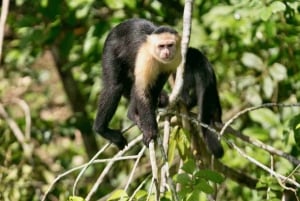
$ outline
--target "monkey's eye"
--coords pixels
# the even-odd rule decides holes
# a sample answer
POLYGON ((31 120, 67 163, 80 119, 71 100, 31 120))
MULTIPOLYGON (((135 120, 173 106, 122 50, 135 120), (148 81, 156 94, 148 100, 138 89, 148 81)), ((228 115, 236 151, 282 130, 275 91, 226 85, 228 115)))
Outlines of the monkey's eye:
POLYGON ((174 44, 168 44, 167 47, 170 48, 174 46, 174 44))
POLYGON ((159 47, 157 48, 161 49, 165 48, 165 45, 163 44, 161 44, 157 46, 159 47))

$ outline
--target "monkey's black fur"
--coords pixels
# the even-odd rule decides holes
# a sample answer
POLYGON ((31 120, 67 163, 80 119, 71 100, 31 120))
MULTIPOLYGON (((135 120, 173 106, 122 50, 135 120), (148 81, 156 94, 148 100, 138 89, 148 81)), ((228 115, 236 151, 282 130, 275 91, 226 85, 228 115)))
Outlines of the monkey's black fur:
MULTIPOLYGON (((216 77, 212 66, 206 57, 197 49, 189 47, 187 52, 185 68, 184 75, 184 82, 180 97, 187 106, 189 110, 196 105, 198 108, 198 120, 213 127, 214 122, 222 122, 221 118, 222 116, 222 110, 218 93, 216 77)), ((212 153, 215 157, 219 158, 223 156, 224 151, 215 133, 212 132, 206 128, 202 127, 202 131, 205 142, 212 153)))
POLYGON ((120 130, 110 129, 109 124, 117 108, 119 102, 122 95, 128 99, 130 99, 130 104, 128 114, 129 119, 135 122, 142 131, 143 133, 143 140, 146 145, 148 145, 150 141, 156 137, 158 130, 155 112, 158 102, 159 95, 168 77, 168 73, 162 73, 156 78, 155 83, 151 83, 145 92, 145 97, 138 97, 134 84, 135 77, 134 72, 136 58, 139 48, 147 39, 147 35, 154 33, 163 33, 168 32, 174 34, 178 33, 171 28, 166 26, 158 27, 151 22, 141 19, 130 19, 118 25, 112 29, 107 38, 104 45, 102 60, 102 68, 103 72, 102 76, 103 86, 100 97, 96 119, 94 123, 94 130, 113 143, 118 146, 119 149, 123 149, 127 143, 120 130))

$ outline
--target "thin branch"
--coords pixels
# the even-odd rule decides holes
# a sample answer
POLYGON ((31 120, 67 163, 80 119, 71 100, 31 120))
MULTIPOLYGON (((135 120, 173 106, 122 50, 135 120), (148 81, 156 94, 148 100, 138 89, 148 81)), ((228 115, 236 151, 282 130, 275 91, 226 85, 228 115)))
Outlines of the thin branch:
POLYGON ((79 181, 79 180, 84 173, 91 164, 93 164, 93 163, 96 159, 101 154, 109 147, 111 143, 106 144, 101 150, 100 149, 88 163, 86 163, 85 167, 81 170, 76 179, 73 186, 73 196, 77 195, 76 194, 76 191, 77 185, 79 181))
MULTIPOLYGON (((73 168, 57 176, 52 182, 45 193, 41 201, 45 201, 50 191, 57 182, 62 178, 76 171, 86 167, 87 166, 87 162, 86 164, 81 165, 73 168)), ((130 156, 126 156, 113 158, 101 159, 94 160, 93 163, 94 164, 102 163, 113 162, 124 160, 126 160, 137 159, 138 157, 137 155, 134 155, 130 156)), ((105 145, 105 146, 109 145, 109 143, 105 145)))
POLYGON ((3 41, 4 37, 5 27, 6 19, 8 14, 9 8, 9 0, 2 0, 1 12, 0 21, 0 63, 1 65, 2 57, 3 41))
POLYGON ((177 69, 176 76, 175 84, 171 94, 169 98, 170 105, 174 105, 179 94, 182 88, 183 82, 183 76, 187 50, 190 39, 191 29, 191 19, 193 7, 193 0, 185 0, 184 10, 183 17, 183 29, 181 45, 182 62, 181 63, 177 69))
POLYGON ((238 151, 239 154, 248 160, 264 170, 275 177, 280 180, 282 180, 291 184, 298 188, 300 188, 300 184, 293 180, 278 173, 274 171, 268 167, 263 164, 259 162, 255 159, 248 155, 244 152, 237 146, 234 143, 227 141, 234 149, 238 151))
POLYGON ((149 178, 148 176, 147 178, 143 179, 145 180, 141 182, 139 186, 138 186, 130 197, 128 201, 132 201, 137 193, 147 181, 149 178))
POLYGON ((24 112, 26 125, 25 130, 25 140, 30 140, 31 130, 31 117, 30 108, 28 104, 23 100, 22 99, 15 98, 11 100, 13 101, 11 102, 18 104, 21 109, 22 107, 22 109, 24 112))
MULTIPOLYGON (((270 153, 271 154, 279 156, 284 158, 291 162, 292 164, 296 165, 300 164, 300 160, 287 153, 277 149, 260 141, 256 139, 245 135, 239 131, 238 131, 234 129, 230 126, 228 126, 225 131, 225 133, 231 133, 235 136, 246 142, 264 150, 270 153)), ((217 128, 221 128, 225 125, 220 123, 215 123, 217 127, 217 128)))
POLYGON ((158 170, 156 161, 156 157, 155 150, 154 142, 152 139, 151 142, 149 144, 149 153, 151 165, 152 170, 153 180, 155 187, 155 195, 156 201, 160 200, 159 184, 158 179, 158 170))
POLYGON ((275 103, 266 103, 261 105, 248 108, 245 109, 239 112, 235 115, 229 120, 227 121, 223 127, 220 132, 221 137, 222 136, 226 129, 231 123, 242 115, 248 112, 256 110, 261 108, 272 107, 300 107, 300 103, 291 104, 275 103))
MULTIPOLYGON (((112 162, 109 162, 100 175, 97 180, 88 194, 85 199, 86 201, 90 201, 94 193, 95 193, 102 182, 107 173, 109 172, 111 168, 114 163, 114 161, 110 161, 112 162)), ((139 136, 131 141, 125 148, 117 153, 114 157, 115 158, 117 158, 123 155, 135 145, 142 140, 142 135, 139 136)))
POLYGON ((134 174, 135 171, 139 162, 145 151, 146 147, 144 145, 143 147, 137 156, 137 159, 133 167, 130 175, 128 179, 128 181, 126 185, 124 190, 127 191, 130 184, 131 184, 134 174))
POLYGON ((0 117, 1 117, 5 120, 15 136, 18 141, 21 145, 23 150, 24 150, 24 155, 27 157, 31 157, 32 151, 32 147, 28 144, 27 144, 25 139, 24 134, 21 130, 17 123, 11 118, 10 118, 3 105, 0 102, 0 117))

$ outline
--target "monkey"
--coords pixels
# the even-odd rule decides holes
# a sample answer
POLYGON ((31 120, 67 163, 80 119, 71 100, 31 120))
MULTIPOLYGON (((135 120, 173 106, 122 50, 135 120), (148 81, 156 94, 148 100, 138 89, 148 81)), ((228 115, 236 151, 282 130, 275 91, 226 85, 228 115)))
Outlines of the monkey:
POLYGON ((93 129, 103 137, 115 144, 119 149, 123 149, 127 144, 127 140, 122 134, 120 130, 110 128, 109 123, 113 116, 116 110, 121 97, 124 96, 129 102, 127 117, 137 125, 143 134, 143 143, 148 147, 151 140, 156 138, 158 131, 158 126, 156 120, 156 111, 159 99, 162 89, 170 74, 175 71, 177 67, 181 62, 181 38, 176 30, 168 26, 158 26, 147 20, 134 18, 124 21, 113 28, 109 33, 104 43, 102 58, 102 80, 103 86, 100 94, 96 117, 94 122, 93 129))
MULTIPOLYGON (((213 127, 214 122, 222 123, 221 116, 222 118, 222 110, 218 93, 216 76, 213 67, 204 54, 195 48, 189 47, 187 52, 186 59, 185 67, 183 77, 183 84, 182 89, 179 95, 179 99, 186 105, 189 111, 196 106, 198 107, 198 115, 197 119, 201 122, 213 127)), ((215 133, 204 127, 201 128, 205 142, 209 149, 216 158, 220 158, 224 155, 224 150, 215 133)))

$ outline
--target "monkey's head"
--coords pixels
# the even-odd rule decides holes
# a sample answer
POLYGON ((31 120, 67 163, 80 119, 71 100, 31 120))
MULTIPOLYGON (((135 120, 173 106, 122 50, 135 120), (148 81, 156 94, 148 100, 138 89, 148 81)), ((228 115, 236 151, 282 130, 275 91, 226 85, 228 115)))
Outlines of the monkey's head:
POLYGON ((173 29, 169 27, 165 26, 162 26, 157 29, 150 35, 148 36, 148 40, 150 44, 151 49, 151 53, 155 59, 162 63, 166 64, 170 63, 175 59, 177 59, 179 55, 177 54, 181 54, 180 41, 180 37, 177 32, 173 29))

